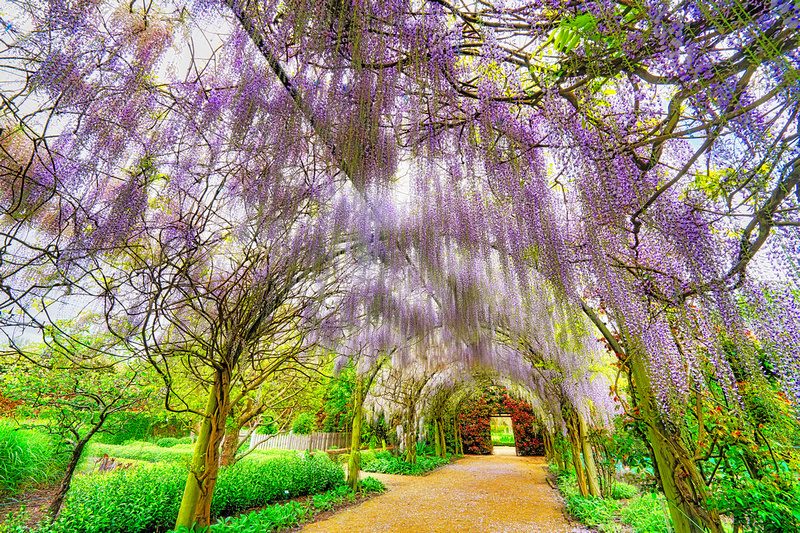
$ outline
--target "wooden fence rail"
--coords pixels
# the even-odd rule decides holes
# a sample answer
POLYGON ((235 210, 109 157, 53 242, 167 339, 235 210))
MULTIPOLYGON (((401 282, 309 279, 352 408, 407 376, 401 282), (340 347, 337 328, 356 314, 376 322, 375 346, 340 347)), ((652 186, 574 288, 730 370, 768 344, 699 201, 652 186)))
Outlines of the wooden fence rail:
POLYGON ((261 435, 254 433, 251 435, 249 448, 266 449, 280 449, 310 451, 315 450, 328 450, 332 448, 344 448, 349 446, 350 442, 350 433, 316 432, 306 435, 300 435, 289 432, 270 435, 261 435))

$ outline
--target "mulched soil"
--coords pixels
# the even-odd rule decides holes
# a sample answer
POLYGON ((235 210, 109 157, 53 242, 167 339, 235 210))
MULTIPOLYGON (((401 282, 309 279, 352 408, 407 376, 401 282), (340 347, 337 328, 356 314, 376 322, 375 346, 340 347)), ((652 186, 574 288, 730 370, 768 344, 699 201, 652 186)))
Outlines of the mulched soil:
POLYGON ((37 524, 46 516, 49 505, 57 491, 60 481, 56 481, 51 484, 24 491, 15 495, 0 499, 0 524, 4 523, 10 513, 18 514, 23 507, 26 512, 26 518, 25 525, 30 526, 37 524))

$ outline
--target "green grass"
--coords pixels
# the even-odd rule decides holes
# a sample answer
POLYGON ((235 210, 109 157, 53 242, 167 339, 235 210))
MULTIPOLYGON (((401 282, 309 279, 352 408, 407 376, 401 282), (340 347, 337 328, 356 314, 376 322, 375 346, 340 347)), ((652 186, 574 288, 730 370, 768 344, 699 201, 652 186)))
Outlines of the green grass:
POLYGON ((54 447, 51 439, 48 435, 34 430, 22 429, 10 421, 0 420, 0 496, 12 494, 29 486, 40 484, 48 481, 56 477, 61 473, 63 465, 63 458, 57 458, 54 454, 54 447))
MULTIPOLYGON (((100 457, 105 454, 113 458, 148 462, 152 463, 161 462, 176 463, 184 465, 189 465, 195 445, 190 443, 182 444, 176 444, 170 447, 163 447, 153 443, 134 441, 125 445, 116 445, 96 443, 90 444, 83 457, 100 457)), ((289 457, 296 456, 304 452, 286 450, 271 449, 267 450, 254 450, 247 459, 263 459, 275 457, 289 457)))
POLYGON ((515 446, 515 441, 513 433, 494 434, 493 432, 492 437, 492 442, 494 446, 515 446))

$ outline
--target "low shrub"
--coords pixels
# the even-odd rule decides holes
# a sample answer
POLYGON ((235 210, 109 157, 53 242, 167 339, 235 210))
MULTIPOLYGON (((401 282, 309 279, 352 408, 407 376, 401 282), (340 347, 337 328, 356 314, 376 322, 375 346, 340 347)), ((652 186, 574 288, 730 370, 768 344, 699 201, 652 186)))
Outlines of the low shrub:
MULTIPOLYGON (((175 523, 187 476, 187 469, 182 465, 159 463, 100 475, 79 476, 75 479, 57 521, 43 526, 38 533, 135 533, 166 530, 175 523)), ((268 504, 279 500, 312 494, 339 487, 344 484, 344 472, 324 454, 302 454, 291 457, 266 457, 254 460, 246 459, 231 467, 220 469, 217 485, 211 507, 213 516, 232 514, 247 508, 268 504)), ((292 514, 285 510, 276 509, 267 513, 274 524, 284 523, 277 517, 292 514)), ((18 528, 10 531, 22 533, 28 530, 18 528)))
POLYGON ((166 437, 157 440, 155 444, 159 447, 165 448, 169 448, 175 446, 180 442, 177 438, 170 437, 166 437))
POLYGON ((616 524, 615 515, 621 510, 621 504, 617 501, 613 500, 609 500, 594 496, 582 497, 578 495, 574 495, 566 497, 567 508, 568 512, 586 525, 605 532, 613 532, 622 529, 616 524))
POLYGON ((360 481, 361 489, 364 492, 371 493, 382 493, 386 491, 385 485, 379 480, 370 476, 365 478, 360 481))
POLYGON ((639 492, 636 486, 629 484, 621 482, 615 482, 612 488, 611 496, 615 499, 629 499, 635 497, 639 492))
MULTIPOLYGON (((257 511, 253 511, 246 515, 224 518, 209 527, 204 533, 259 533, 296 527, 299 523, 319 512, 330 510, 343 504, 350 503, 355 500, 355 495, 349 487, 342 485, 312 496, 305 505, 295 501, 273 505, 257 511)), ((385 486, 375 478, 368 477, 362 480, 362 489, 366 492, 385 492, 385 486)), ((196 528, 193 532, 184 526, 170 533, 199 533, 196 528)))
POLYGON ((310 503, 311 507, 319 511, 329 510, 343 503, 352 503, 355 499, 355 495, 351 489, 345 484, 334 489, 312 496, 310 503))
POLYGON ((626 507, 622 509, 621 516, 623 523, 627 524, 633 527, 634 533, 668 533, 672 531, 671 520, 666 514, 665 509, 665 501, 663 497, 652 493, 638 498, 631 499, 626 507))
POLYGON ((54 454, 54 448, 49 437, 34 430, 21 429, 8 422, 0 421, 0 496, 11 494, 21 489, 26 485, 41 483, 51 479, 59 473, 61 462, 54 454))
POLYGON ((271 458, 253 461, 243 460, 231 467, 221 470, 211 508, 212 514, 216 516, 237 512, 247 508, 272 502, 320 492, 344 484, 344 471, 330 460, 326 454, 306 454, 289 458, 271 458))
POLYGON ((438 467, 449 463, 449 460, 431 456, 417 456, 417 464, 409 463, 384 451, 375 452, 375 458, 367 462, 362 462, 362 470, 368 472, 407 475, 422 475, 438 467))
MULTIPOLYGON (((208 529, 208 533, 258 533, 294 527, 302 521, 310 511, 300 503, 295 501, 284 504, 274 505, 242 516, 223 519, 213 525, 208 529)), ((174 533, 188 533, 188 529, 182 528, 174 533)))

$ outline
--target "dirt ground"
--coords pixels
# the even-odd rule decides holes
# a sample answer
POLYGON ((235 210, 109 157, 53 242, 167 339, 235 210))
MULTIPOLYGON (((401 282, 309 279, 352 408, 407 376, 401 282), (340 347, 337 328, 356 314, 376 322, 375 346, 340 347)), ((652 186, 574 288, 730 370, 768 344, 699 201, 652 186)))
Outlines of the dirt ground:
POLYGON ((562 514, 562 503, 557 493, 546 482, 545 462, 543 458, 514 456, 514 448, 498 449, 493 456, 467 456, 424 477, 366 474, 381 479, 389 490, 384 494, 338 513, 329 519, 310 524, 301 530, 305 533, 372 532, 510 533, 517 532, 567 533, 585 531, 577 524, 571 525, 562 514))

